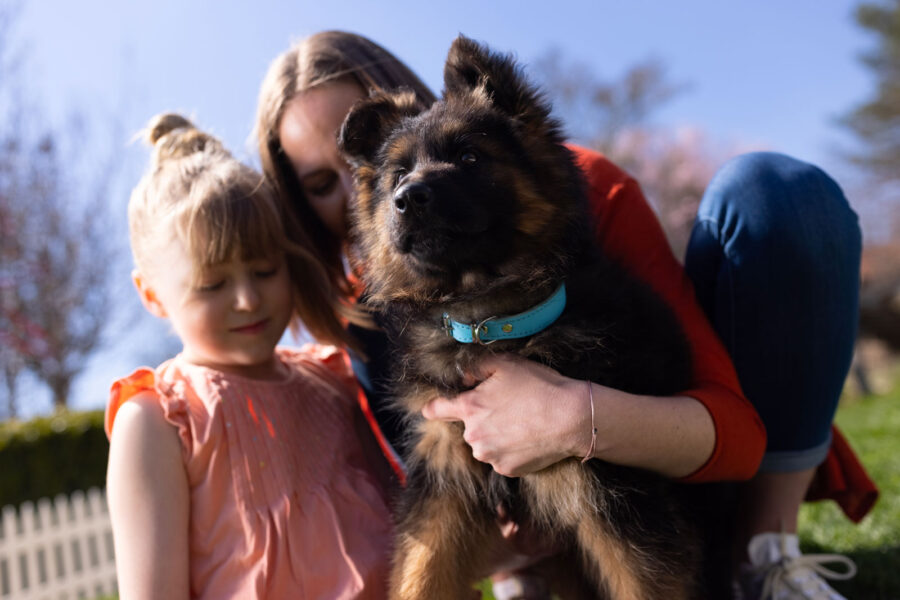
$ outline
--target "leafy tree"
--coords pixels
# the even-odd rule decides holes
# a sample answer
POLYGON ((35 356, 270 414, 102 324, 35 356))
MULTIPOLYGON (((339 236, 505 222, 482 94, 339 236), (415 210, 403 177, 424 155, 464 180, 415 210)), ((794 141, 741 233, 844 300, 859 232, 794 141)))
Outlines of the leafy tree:
POLYGON ((669 82, 665 64, 655 59, 648 59, 630 66, 619 79, 608 80, 600 78, 589 66, 579 62, 566 60, 558 50, 551 50, 535 62, 534 69, 569 129, 570 136, 585 144, 602 152, 610 152, 622 132, 646 126, 653 113, 686 89, 686 85, 669 82))
POLYGON ((865 2, 857 7, 855 14, 856 22, 875 37, 875 46, 860 57, 863 64, 870 70, 875 80, 875 89, 871 97, 843 118, 843 122, 857 137, 862 146, 851 158, 853 162, 867 171, 877 183, 899 185, 900 181, 900 0, 885 0, 879 3, 865 2))
POLYGON ((697 128, 683 128, 677 131, 653 126, 652 116, 664 105, 686 89, 687 85, 671 82, 664 64, 657 60, 646 60, 631 66, 617 79, 601 79, 586 65, 564 61, 558 52, 552 51, 534 63, 535 70, 554 104, 554 108, 567 126, 569 136, 579 143, 598 150, 635 177, 658 214, 676 256, 683 256, 699 202, 717 167, 733 152, 713 145, 703 131, 697 128))
POLYGON ((12 417, 22 405, 19 382, 26 369, 50 389, 55 408, 65 408, 73 380, 84 369, 87 359, 101 344, 103 331, 111 312, 109 277, 116 254, 106 206, 108 186, 116 170, 89 158, 84 149, 90 147, 91 135, 78 117, 61 128, 48 125, 34 102, 26 102, 17 77, 22 57, 10 47, 17 11, 12 4, 0 5, 0 189, 0 377, 4 378, 5 412, 12 417))
POLYGON ((865 202, 877 209, 891 239, 867 243, 863 251, 862 282, 860 301, 860 336, 879 338, 895 349, 900 349, 900 0, 883 0, 879 2, 862 2, 855 10, 855 21, 872 36, 875 43, 859 58, 873 76, 875 86, 868 99, 843 117, 842 123, 854 133, 859 145, 857 151, 849 155, 851 161, 869 176, 866 188, 859 194, 865 202))

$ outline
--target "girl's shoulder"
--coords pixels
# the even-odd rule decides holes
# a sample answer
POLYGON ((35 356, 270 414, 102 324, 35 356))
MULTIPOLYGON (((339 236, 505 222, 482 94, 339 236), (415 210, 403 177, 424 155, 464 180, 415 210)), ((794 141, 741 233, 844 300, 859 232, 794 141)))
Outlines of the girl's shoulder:
POLYGON ((176 428, 186 450, 190 447, 192 420, 203 411, 191 410, 191 404, 202 406, 203 402, 200 399, 189 375, 179 365, 179 361, 177 357, 163 363, 156 368, 140 367, 128 375, 113 381, 110 387, 105 413, 104 425, 107 436, 111 439, 113 428, 118 414, 122 406, 129 402, 139 401, 143 404, 153 403, 158 405, 163 417, 168 423, 176 428))
POLYGON ((111 437, 114 422, 119 410, 127 401, 139 398, 155 397, 158 399, 162 396, 157 387, 158 378, 155 370, 147 367, 140 367, 128 375, 116 380, 111 384, 105 412, 105 420, 104 425, 107 436, 111 437))

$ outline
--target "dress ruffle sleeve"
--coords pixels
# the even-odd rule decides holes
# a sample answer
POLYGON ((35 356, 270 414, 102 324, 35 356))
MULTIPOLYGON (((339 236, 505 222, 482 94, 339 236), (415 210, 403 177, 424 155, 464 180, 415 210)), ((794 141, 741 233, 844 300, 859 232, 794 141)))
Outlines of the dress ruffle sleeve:
POLYGON ((111 437, 115 418, 120 407, 130 399, 143 392, 153 393, 157 397, 164 414, 164 418, 177 429, 185 459, 191 455, 192 447, 192 439, 188 407, 186 400, 175 393, 170 385, 160 380, 156 371, 146 367, 140 367, 131 374, 113 382, 105 412, 104 426, 107 437, 111 437))

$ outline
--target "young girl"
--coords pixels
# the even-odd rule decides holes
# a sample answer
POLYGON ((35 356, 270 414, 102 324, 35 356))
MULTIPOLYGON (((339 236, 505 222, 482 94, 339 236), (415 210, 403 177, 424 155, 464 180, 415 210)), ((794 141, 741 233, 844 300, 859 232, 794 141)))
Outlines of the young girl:
POLYGON ((383 598, 391 525, 386 499, 389 473, 356 404, 357 388, 344 355, 331 346, 309 346, 299 351, 275 346, 287 326, 303 319, 317 339, 347 343, 328 280, 318 263, 297 245, 299 230, 259 174, 235 160, 217 141, 178 115, 156 117, 147 129, 154 152, 151 168, 132 193, 129 209, 131 243, 136 267, 133 278, 144 307, 155 316, 168 319, 184 345, 181 353, 154 369, 142 368, 113 384, 105 420, 110 442, 108 492, 121 598, 383 598))

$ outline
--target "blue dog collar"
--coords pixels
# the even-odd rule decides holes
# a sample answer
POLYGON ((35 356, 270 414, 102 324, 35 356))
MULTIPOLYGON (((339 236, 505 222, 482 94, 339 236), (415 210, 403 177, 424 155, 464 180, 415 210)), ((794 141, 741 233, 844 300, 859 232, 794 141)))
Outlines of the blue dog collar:
POLYGON ((524 312, 515 315, 499 317, 489 317, 478 323, 462 323, 451 319, 448 313, 443 313, 443 327, 448 336, 461 343, 474 343, 486 345, 498 340, 521 338, 530 336, 541 331, 553 323, 562 313, 566 304, 566 292, 564 282, 549 298, 538 305, 524 312))

